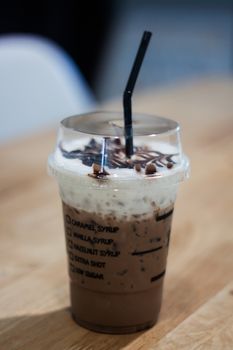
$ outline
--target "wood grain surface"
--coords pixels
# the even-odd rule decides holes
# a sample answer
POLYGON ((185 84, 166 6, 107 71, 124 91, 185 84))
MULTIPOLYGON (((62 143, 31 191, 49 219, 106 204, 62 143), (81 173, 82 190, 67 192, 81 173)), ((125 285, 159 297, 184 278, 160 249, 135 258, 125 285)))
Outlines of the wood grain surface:
MULTIPOLYGON (((47 176, 46 169, 47 157, 54 147, 55 139, 55 131, 49 131, 0 146, 1 169, 0 177, 0 349, 7 350, 19 349, 110 350, 125 349, 129 350, 186 349, 233 349, 233 136, 233 79, 228 79, 208 79, 189 83, 164 90, 146 91, 134 97, 134 110, 173 118, 181 124, 184 149, 191 161, 191 175, 190 180, 181 185, 175 210, 161 314, 157 325, 147 331, 129 335, 107 335, 91 332, 76 325, 70 317, 68 283, 61 206, 55 181, 47 176)), ((121 106, 117 103, 113 103, 108 108, 120 110, 121 106)))

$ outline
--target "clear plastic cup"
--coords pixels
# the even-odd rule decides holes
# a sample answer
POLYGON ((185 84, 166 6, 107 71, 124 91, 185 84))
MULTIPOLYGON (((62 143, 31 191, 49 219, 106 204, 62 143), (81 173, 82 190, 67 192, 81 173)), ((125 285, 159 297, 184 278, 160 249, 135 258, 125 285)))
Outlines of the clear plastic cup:
POLYGON ((68 117, 61 122, 55 150, 48 160, 49 171, 57 180, 63 205, 63 209, 70 282, 71 308, 73 317, 77 323, 91 330, 108 333, 129 333, 139 331, 153 326, 157 321, 161 305, 163 282, 166 270, 166 265, 174 206, 179 183, 187 177, 189 169, 189 163, 182 151, 180 139, 180 131, 178 122, 156 116, 133 114, 133 132, 134 154, 129 160, 125 155, 125 142, 122 113, 98 112, 83 115, 68 117))

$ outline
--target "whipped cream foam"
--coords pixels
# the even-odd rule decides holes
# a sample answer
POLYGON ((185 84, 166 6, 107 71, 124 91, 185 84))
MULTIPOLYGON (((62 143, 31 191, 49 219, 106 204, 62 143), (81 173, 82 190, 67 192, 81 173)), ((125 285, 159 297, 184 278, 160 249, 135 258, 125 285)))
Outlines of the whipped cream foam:
POLYGON ((84 210, 90 212, 94 212, 100 215, 114 215, 118 217, 123 217, 125 221, 134 215, 151 215, 155 209, 161 210, 174 205, 177 190, 179 182, 183 180, 187 174, 188 166, 188 160, 176 153, 177 149, 173 145, 148 140, 148 138, 140 138, 135 145, 135 152, 129 164, 124 154, 122 145, 114 141, 108 142, 108 151, 109 159, 105 161, 104 168, 107 174, 101 178, 94 178, 92 164, 95 163, 103 167, 101 153, 101 149, 102 145, 93 138, 83 137, 81 139, 68 142, 64 145, 61 141, 53 154, 49 158, 49 172, 56 177, 59 185, 61 198, 67 204, 75 208, 84 210), (157 171, 152 174, 146 175, 145 170, 148 163, 154 163, 157 171), (140 164, 140 171, 135 171, 135 164, 140 164))

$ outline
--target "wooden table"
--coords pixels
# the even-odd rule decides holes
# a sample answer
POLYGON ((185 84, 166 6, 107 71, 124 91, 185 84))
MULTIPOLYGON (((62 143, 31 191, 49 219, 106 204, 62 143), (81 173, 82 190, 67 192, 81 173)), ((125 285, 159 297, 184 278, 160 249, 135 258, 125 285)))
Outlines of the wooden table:
POLYGON ((192 171, 190 180, 181 185, 175 212, 161 316, 156 326, 145 332, 123 336, 98 334, 77 326, 70 317, 67 272, 61 208, 55 181, 47 176, 46 169, 47 154, 52 151, 55 140, 55 131, 46 132, 18 141, 0 147, 1 170, 0 175, 0 228, 1 232, 0 257, 0 350, 23 349, 67 349, 104 350, 125 349, 129 350, 168 349, 233 349, 233 79, 213 79, 199 81, 165 90, 145 92, 134 98, 134 109, 143 112, 155 113, 173 118, 181 123, 184 148, 191 160, 192 171))

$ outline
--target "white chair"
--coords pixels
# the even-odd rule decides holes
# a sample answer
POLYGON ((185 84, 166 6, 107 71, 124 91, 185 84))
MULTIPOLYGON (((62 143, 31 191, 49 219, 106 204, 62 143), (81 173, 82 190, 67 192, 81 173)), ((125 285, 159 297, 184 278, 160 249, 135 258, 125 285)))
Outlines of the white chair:
POLYGON ((95 108, 95 100, 81 73, 70 57, 58 46, 46 39, 30 35, 25 36, 19 35, 5 35, 0 38, 0 119, 1 123, 0 130, 0 140, 4 141, 13 137, 29 133, 58 123, 63 117, 92 110, 95 108))

